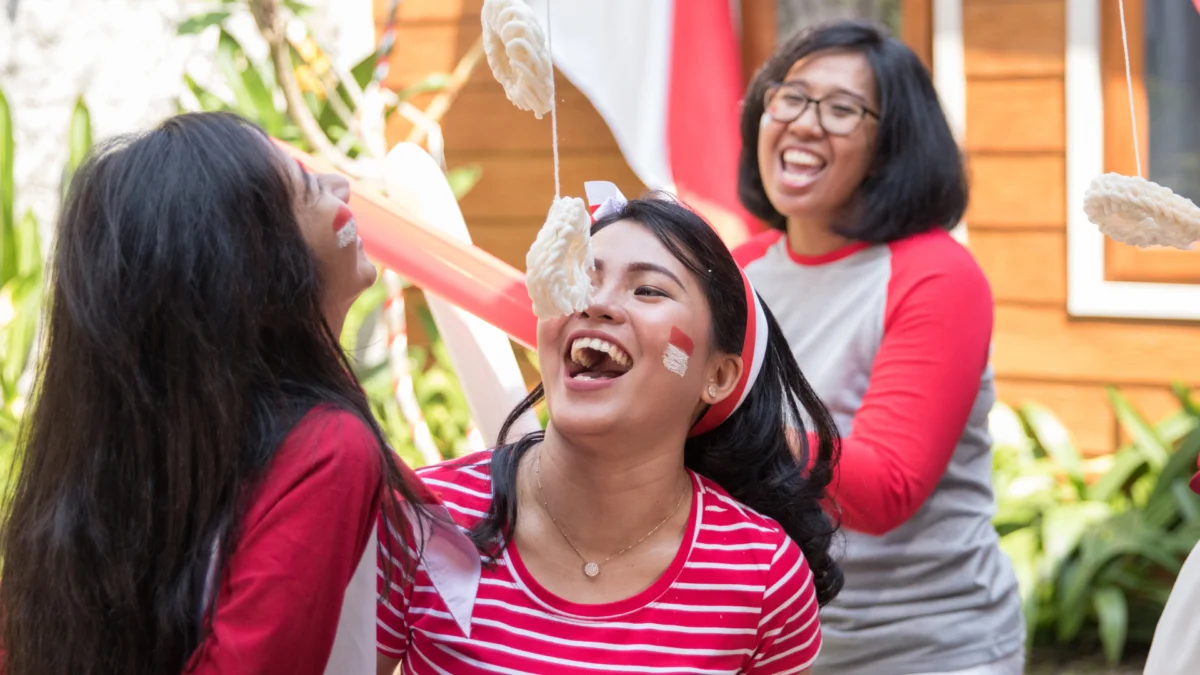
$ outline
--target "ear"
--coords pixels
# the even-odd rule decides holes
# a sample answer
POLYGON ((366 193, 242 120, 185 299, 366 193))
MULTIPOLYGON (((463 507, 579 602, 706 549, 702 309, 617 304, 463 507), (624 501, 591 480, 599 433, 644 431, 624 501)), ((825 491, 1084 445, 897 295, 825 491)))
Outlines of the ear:
POLYGON ((709 360, 706 368, 701 395, 702 402, 710 406, 720 402, 731 395, 739 380, 743 370, 744 364, 741 356, 729 354, 718 354, 709 360))

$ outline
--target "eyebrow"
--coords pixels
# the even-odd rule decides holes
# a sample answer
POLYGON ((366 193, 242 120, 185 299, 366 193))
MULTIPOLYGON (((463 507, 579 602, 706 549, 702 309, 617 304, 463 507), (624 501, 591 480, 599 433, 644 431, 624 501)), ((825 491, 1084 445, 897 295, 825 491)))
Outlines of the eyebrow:
MULTIPOLYGON (((635 273, 657 273, 665 276, 670 279, 682 289, 686 287, 676 274, 665 267, 654 263, 646 262, 634 262, 626 266, 629 271, 635 273)), ((594 262, 597 272, 603 272, 605 265, 603 260, 596 259, 594 262)))
POLYGON ((311 197, 313 194, 311 175, 303 163, 298 158, 295 162, 304 177, 303 181, 306 197, 311 197))
MULTIPOLYGON (((832 94, 843 94, 856 99, 868 107, 872 105, 865 97, 853 91, 840 87, 835 87, 826 97, 832 94)), ((803 80, 785 80, 780 86, 796 86, 808 89, 811 85, 807 82, 803 80)))

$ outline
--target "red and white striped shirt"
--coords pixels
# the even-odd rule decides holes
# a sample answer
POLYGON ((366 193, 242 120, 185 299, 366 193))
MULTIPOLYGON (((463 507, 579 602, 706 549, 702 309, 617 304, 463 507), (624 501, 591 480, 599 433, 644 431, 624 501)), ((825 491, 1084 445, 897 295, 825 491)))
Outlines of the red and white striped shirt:
MULTIPOLYGON (((776 522, 738 503, 714 483, 693 473, 694 490, 684 542, 670 566, 650 588, 624 600, 603 604, 575 604, 551 594, 528 573, 515 546, 509 546, 496 566, 484 566, 472 615, 470 637, 466 637, 435 590, 422 563, 417 570, 415 584, 405 581, 397 567, 392 580, 379 573, 380 592, 388 597, 379 609, 377 637, 380 654, 401 660, 403 675, 497 673, 575 675, 603 673, 666 673, 778 675, 803 672, 814 662, 821 645, 818 607, 811 573, 801 551, 776 522)), ((491 499, 490 452, 482 452, 418 471, 430 489, 438 493, 461 528, 469 528, 486 513, 491 499)))

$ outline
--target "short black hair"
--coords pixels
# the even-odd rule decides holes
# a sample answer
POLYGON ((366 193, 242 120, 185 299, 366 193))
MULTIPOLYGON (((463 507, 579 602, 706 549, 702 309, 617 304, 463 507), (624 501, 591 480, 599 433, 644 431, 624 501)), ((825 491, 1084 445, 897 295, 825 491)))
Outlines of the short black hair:
POLYGON ((766 90, 773 83, 781 82, 796 62, 815 53, 832 50, 854 51, 865 55, 875 76, 879 102, 879 127, 870 171, 858 189, 853 207, 835 225, 836 233, 852 239, 874 243, 891 242, 938 227, 949 230, 956 226, 968 206, 968 187, 963 158, 941 107, 929 73, 913 51, 872 22, 843 20, 823 24, 794 35, 758 70, 750 84, 744 100, 740 124, 742 143, 738 171, 738 194, 745 209, 774 228, 786 232, 786 217, 775 209, 765 191, 758 162, 757 146, 766 90))

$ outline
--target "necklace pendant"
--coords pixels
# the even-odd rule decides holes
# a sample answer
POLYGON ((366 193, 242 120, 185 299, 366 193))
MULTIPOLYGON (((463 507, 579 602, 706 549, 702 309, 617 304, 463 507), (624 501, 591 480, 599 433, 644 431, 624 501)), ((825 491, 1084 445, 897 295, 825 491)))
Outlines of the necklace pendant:
POLYGON ((587 562, 583 567, 583 571, 586 576, 590 578, 594 578, 598 576, 600 572, 600 568, 598 564, 594 562, 587 562))

